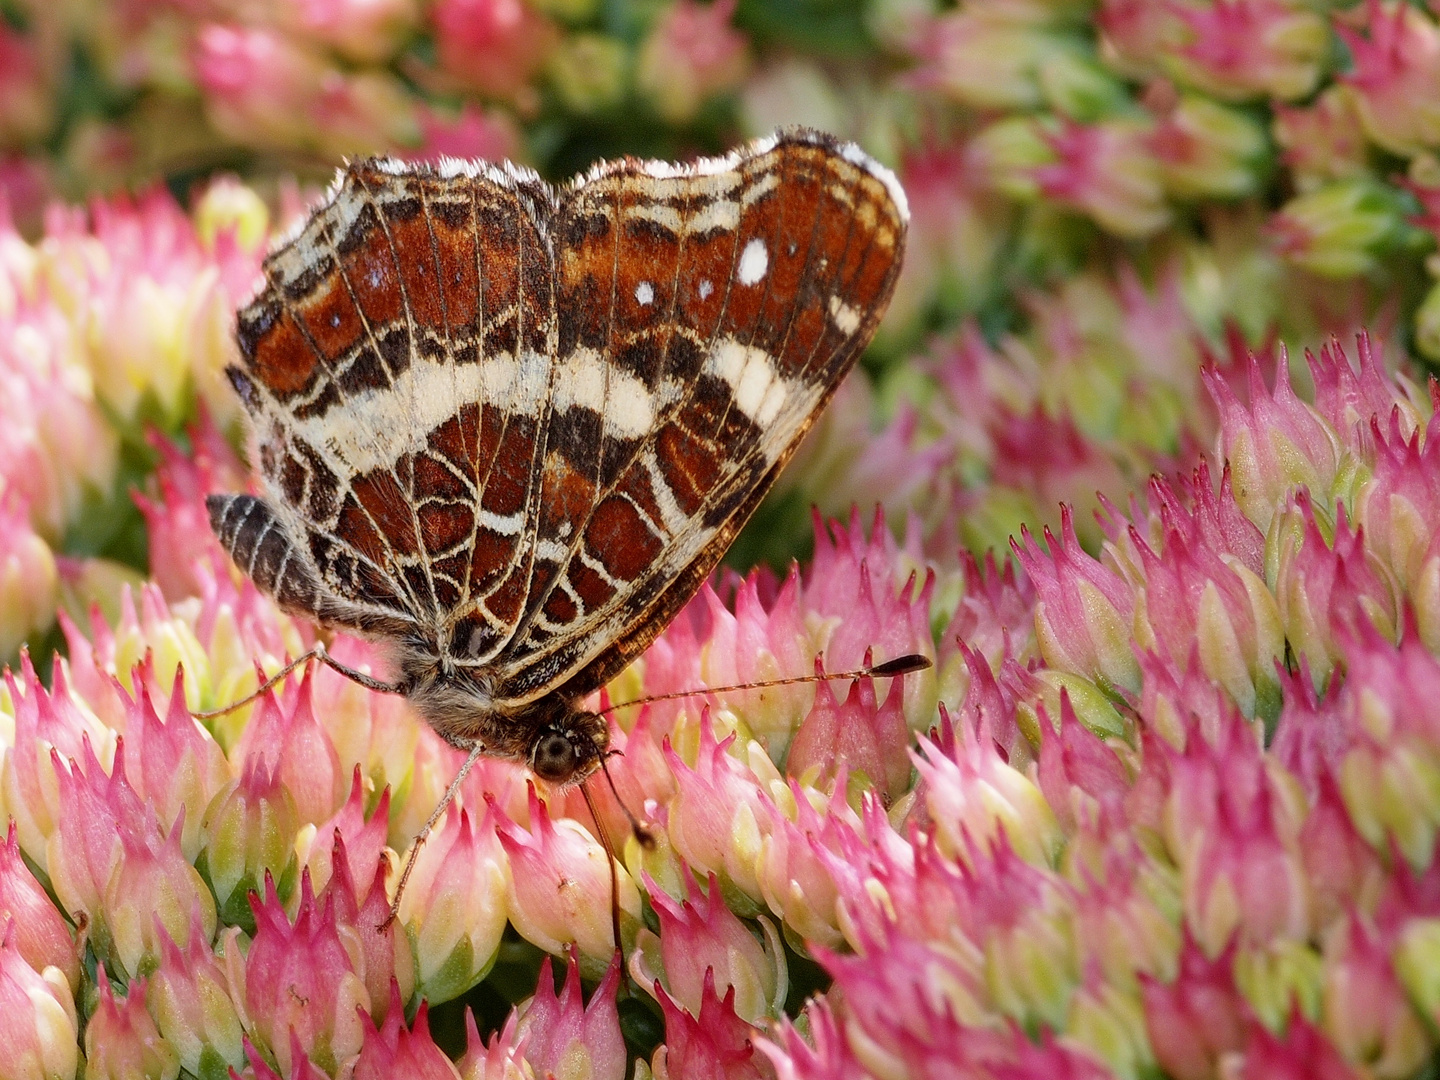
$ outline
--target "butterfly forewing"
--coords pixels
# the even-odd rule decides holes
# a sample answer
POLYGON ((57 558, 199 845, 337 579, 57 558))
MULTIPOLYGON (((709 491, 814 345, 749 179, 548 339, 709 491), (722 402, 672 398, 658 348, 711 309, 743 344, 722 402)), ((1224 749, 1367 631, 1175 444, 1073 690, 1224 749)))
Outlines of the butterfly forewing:
POLYGON ((581 693, 604 681, 649 642, 708 574, 874 330, 899 270, 905 219, 884 179, 825 144, 784 139, 705 172, 656 176, 652 167, 630 162, 605 167, 563 198, 559 218, 560 372, 597 372, 596 435, 559 456, 562 473, 588 466, 598 487, 570 541, 568 560, 506 652, 503 683, 519 698, 544 691, 586 663, 592 665, 568 689, 581 693))
POLYGON ((601 167, 558 194, 523 169, 449 163, 437 170, 381 160, 352 165, 301 231, 266 261, 266 287, 238 319, 242 363, 229 373, 250 416, 264 497, 216 496, 211 521, 239 564, 286 606, 373 637, 401 637, 459 668, 483 669, 500 705, 532 700, 562 686, 572 695, 597 687, 648 644, 714 566, 872 334, 898 274, 905 233, 904 199, 892 177, 851 146, 804 131, 765 140, 726 158, 684 167, 626 161, 601 167))

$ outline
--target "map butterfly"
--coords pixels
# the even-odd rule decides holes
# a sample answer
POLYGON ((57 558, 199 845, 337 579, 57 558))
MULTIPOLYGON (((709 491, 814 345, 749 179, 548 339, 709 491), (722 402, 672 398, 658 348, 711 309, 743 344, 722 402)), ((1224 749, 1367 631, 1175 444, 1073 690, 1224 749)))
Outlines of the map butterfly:
POLYGON ((724 157, 680 165, 627 159, 599 165, 558 191, 521 166, 443 160, 435 167, 374 158, 349 165, 308 220, 266 258, 264 288, 238 315, 239 363, 226 371, 248 415, 261 495, 210 495, 212 528, 239 566, 284 609, 388 645, 398 677, 386 684, 319 657, 372 688, 402 693, 445 740, 466 751, 514 759, 555 784, 583 780, 603 762, 609 727, 580 703, 646 648, 709 575, 874 333, 899 274, 909 214, 895 177, 852 144, 796 129, 755 142, 724 157))

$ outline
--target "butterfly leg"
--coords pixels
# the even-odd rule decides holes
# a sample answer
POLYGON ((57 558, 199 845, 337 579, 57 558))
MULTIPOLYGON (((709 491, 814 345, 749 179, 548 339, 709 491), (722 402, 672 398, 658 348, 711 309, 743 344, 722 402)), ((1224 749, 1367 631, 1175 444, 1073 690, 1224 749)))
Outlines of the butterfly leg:
POLYGON ((310 650, 285 665, 274 675, 266 679, 251 693, 240 699, 218 709, 195 712, 191 715, 198 719, 210 719, 230 713, 251 703, 263 696, 296 670, 308 664, 313 660, 319 660, 343 676, 373 691, 392 693, 403 693, 404 688, 399 685, 387 683, 350 667, 331 657, 322 642, 318 642, 310 650))
POLYGON ((471 744, 468 755, 437 806, 414 839, 397 885, 389 914, 377 929, 383 933, 397 918, 405 887, 415 865, 419 852, 432 830, 456 797, 465 778, 480 756, 484 754, 485 746, 477 740, 471 744))

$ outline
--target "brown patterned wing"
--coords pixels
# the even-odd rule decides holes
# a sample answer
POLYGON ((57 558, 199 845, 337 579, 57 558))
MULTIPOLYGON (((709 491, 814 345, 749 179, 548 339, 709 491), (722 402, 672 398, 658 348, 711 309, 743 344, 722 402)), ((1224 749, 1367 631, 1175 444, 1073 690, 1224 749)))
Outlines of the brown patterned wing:
POLYGON ((238 336, 243 362, 228 372, 251 418, 264 499, 259 510, 243 497, 215 497, 211 518, 239 563, 286 605, 363 633, 401 637, 482 659, 502 649, 520 620, 532 570, 539 465, 548 415, 556 337, 551 246, 545 227, 556 209, 552 189, 522 170, 450 163, 439 172, 388 161, 353 164, 297 235, 267 258, 265 290, 239 315, 238 336), (257 554, 266 545, 287 550, 273 557, 257 554))
POLYGON ((539 548, 524 619, 495 664, 500 696, 522 702, 558 687, 579 695, 603 683, 649 643, 699 586, 765 493, 875 330, 899 272, 908 220, 904 197, 893 176, 854 147, 811 132, 791 132, 689 168, 631 161, 603 166, 563 195, 555 224, 559 356, 541 474, 539 548))

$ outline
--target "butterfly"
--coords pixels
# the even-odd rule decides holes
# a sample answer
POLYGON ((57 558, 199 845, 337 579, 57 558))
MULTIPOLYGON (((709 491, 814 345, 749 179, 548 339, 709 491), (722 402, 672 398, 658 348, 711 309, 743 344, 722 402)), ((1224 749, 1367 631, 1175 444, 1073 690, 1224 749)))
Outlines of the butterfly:
POLYGON ((378 157, 343 168, 322 204, 264 260, 265 285, 236 319, 240 361, 226 371, 247 415, 260 494, 213 494, 207 501, 212 528, 239 567, 285 610, 384 644, 396 679, 379 681, 318 653, 332 667, 374 689, 403 694, 442 738, 461 750, 520 761, 549 783, 572 784, 595 772, 609 747, 608 723, 581 703, 643 651, 702 584, 778 476, 876 330, 900 271, 909 214, 896 177, 854 145, 811 130, 786 130, 720 157, 681 164, 627 159, 601 164, 557 190, 523 167, 443 159, 432 167, 378 157))

